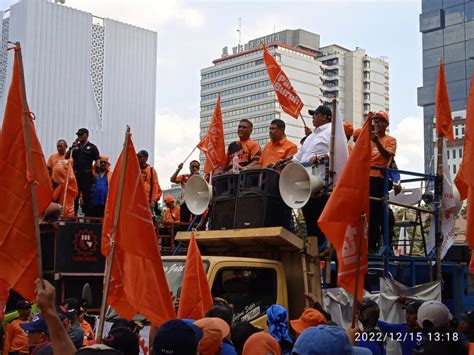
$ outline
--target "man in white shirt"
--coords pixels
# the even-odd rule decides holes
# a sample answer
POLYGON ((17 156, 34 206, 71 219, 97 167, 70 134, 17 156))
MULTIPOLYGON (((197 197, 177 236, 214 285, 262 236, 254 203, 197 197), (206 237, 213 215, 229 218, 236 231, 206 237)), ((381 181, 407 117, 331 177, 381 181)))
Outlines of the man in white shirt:
MULTIPOLYGON (((318 170, 320 175, 324 174, 325 167, 323 163, 329 156, 332 112, 328 107, 321 105, 315 110, 309 110, 308 112, 313 118, 313 123, 315 130, 311 134, 307 136, 299 152, 292 159, 305 166, 309 166, 321 164, 318 170)), ((327 194, 316 198, 311 198, 308 202, 302 209, 306 223, 308 236, 317 236, 319 247, 324 247, 326 239, 323 233, 319 228, 317 224, 317 220, 321 214, 328 199, 327 194)))

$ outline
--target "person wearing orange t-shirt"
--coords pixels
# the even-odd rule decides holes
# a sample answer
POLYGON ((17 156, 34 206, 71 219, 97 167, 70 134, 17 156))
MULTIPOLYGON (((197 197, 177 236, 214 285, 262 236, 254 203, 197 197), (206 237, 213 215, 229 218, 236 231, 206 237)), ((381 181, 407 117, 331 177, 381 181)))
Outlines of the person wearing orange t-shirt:
POLYGON ((47 160, 47 167, 51 177, 54 187, 61 184, 65 182, 67 172, 68 160, 65 156, 67 148, 67 142, 63 139, 58 140, 56 145, 57 147, 57 153, 53 153, 47 160))
MULTIPOLYGON (((374 129, 372 133, 371 152, 371 167, 388 168, 396 152, 397 143, 395 138, 390 136, 385 133, 389 123, 389 117, 387 113, 383 111, 378 111, 374 116, 372 121, 374 129)), ((370 208, 369 239, 369 253, 376 254, 378 250, 380 238, 382 234, 383 210, 382 201, 370 200, 370 208)), ((370 169, 370 197, 382 198, 384 195, 384 176, 382 171, 370 169)))
POLYGON ((261 154, 261 149, 258 143, 249 138, 252 132, 253 124, 247 119, 242 119, 239 123, 237 133, 240 141, 235 141, 229 144, 227 152, 227 163, 223 170, 226 171, 231 170, 234 156, 237 156, 239 159, 239 165, 238 170, 246 167, 250 164, 254 162, 258 162, 261 154))
POLYGON ((190 177, 194 175, 199 175, 200 166, 200 162, 196 160, 192 160, 189 164, 189 174, 184 174, 178 175, 183 167, 183 163, 179 163, 177 170, 173 174, 169 180, 173 183, 180 183, 182 191, 181 195, 180 214, 181 212, 180 220, 183 222, 191 222, 194 217, 189 210, 184 199, 184 193, 186 184, 190 177))
POLYGON ((171 223, 180 222, 180 206, 175 204, 175 201, 173 197, 174 196, 168 195, 164 198, 164 201, 166 205, 166 209, 164 213, 163 221, 166 225, 166 223, 171 223))
POLYGON ((151 166, 147 162, 149 155, 146 150, 140 150, 137 154, 138 159, 141 171, 142 179, 145 190, 146 196, 151 209, 153 213, 156 213, 156 208, 157 204, 163 193, 160 187, 156 170, 151 166))
POLYGON ((273 168, 283 161, 287 160, 297 153, 297 146, 286 138, 285 133, 285 122, 280 119, 275 119, 271 122, 269 130, 270 140, 265 146, 260 157, 258 164, 259 165, 264 168, 273 168))
POLYGON ((17 354, 29 354, 29 344, 28 337, 26 333, 19 325, 30 322, 31 312, 31 305, 27 300, 22 300, 17 303, 17 307, 19 314, 19 318, 14 320, 6 326, 6 330, 4 346, 3 351, 4 354, 8 354, 12 353, 17 354))

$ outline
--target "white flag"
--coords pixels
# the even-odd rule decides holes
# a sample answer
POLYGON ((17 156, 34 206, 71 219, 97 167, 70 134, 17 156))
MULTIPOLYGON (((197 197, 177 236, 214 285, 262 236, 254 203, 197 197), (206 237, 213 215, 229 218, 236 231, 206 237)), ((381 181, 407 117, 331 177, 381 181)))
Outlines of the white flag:
MULTIPOLYGON (((398 241, 397 252, 398 256, 401 256, 406 255, 410 253, 411 248, 408 236, 407 235, 406 227, 401 227, 398 241)), ((405 217, 404 215, 402 222, 406 221, 405 217)))
MULTIPOLYGON (((447 160, 447 151, 446 142, 443 138, 443 185, 442 208, 442 212, 440 215, 442 219, 442 230, 443 240, 441 248, 441 259, 443 259, 449 249, 453 244, 455 239, 454 226, 454 218, 453 209, 455 205, 455 201, 454 190, 449 167, 447 160)), ((428 253, 435 248, 435 225, 434 218, 432 218, 427 243, 427 251, 428 253)))
POLYGON ((347 139, 344 130, 342 117, 339 109, 339 105, 336 104, 335 126, 334 161, 334 171, 335 173, 333 181, 335 186, 338 178, 341 174, 345 164, 348 158, 348 150, 347 139))

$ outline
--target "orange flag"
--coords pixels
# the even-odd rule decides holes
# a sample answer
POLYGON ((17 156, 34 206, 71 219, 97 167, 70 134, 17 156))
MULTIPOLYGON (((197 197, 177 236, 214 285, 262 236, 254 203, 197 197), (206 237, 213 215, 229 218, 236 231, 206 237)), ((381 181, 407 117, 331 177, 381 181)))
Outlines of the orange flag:
POLYGON ((371 156, 371 116, 365 123, 361 133, 347 161, 336 186, 327 203, 318 221, 319 226, 336 250, 338 262, 338 285, 344 288, 354 296, 356 285, 356 274, 359 273, 357 289, 357 299, 362 300, 364 281, 364 276, 367 270, 368 241, 367 236, 367 222, 369 218, 369 179, 371 156), (358 269, 359 247, 361 247, 360 254, 360 264, 358 269), (347 211, 345 214, 340 211, 347 211))
POLYGON ((443 63, 440 63, 438 74, 436 89, 436 113, 435 111, 436 119, 436 132, 439 137, 444 137, 453 142, 454 142, 453 128, 451 112, 449 99, 445 75, 444 67, 443 63))
POLYGON ((207 174, 219 167, 226 165, 226 156, 224 140, 224 133, 222 115, 220 100, 220 95, 216 102, 215 108, 207 134, 200 142, 197 146, 200 150, 204 152, 206 156, 204 171, 207 174))
POLYGON ((19 47, 15 49, 12 78, 4 114, 0 152, 0 193, 2 204, 0 211, 0 277, 4 280, 0 283, 14 289, 24 297, 31 301, 35 300, 34 287, 34 280, 40 276, 37 263, 37 244, 35 231, 38 221, 34 219, 33 204, 37 205, 39 215, 42 214, 51 201, 52 195, 51 182, 40 143, 37 137, 33 121, 29 113, 22 75, 22 65, 19 47), (33 201, 31 185, 35 185, 37 200, 33 201), (27 146, 31 151, 31 164, 28 159, 27 146), (26 126, 24 122, 24 114, 28 115, 26 126))
POLYGON ((205 313, 213 307, 213 300, 204 268, 201 256, 195 237, 194 233, 192 233, 188 248, 186 262, 183 279, 180 299, 178 311, 178 318, 200 319, 204 317, 205 313))
POLYGON ((263 52, 264 60, 267 70, 269 76, 280 104, 284 112, 297 119, 303 106, 303 102, 302 101, 291 84, 288 78, 274 58, 269 52, 267 47, 263 46, 263 52))
MULTIPOLYGON (((461 195, 461 200, 468 199, 467 210, 466 239, 471 249, 474 249, 474 79, 474 72, 471 80, 469 96, 467 106, 465 126, 464 147, 463 157, 461 165, 455 179, 455 183, 461 195)), ((474 253, 472 253, 470 265, 470 272, 474 274, 474 253)))
POLYGON ((107 301, 123 318, 130 320, 136 313, 140 313, 156 326, 160 326, 163 322, 176 318, 167 282, 165 277, 157 240, 152 221, 152 217, 142 181, 139 165, 135 150, 129 133, 127 135, 127 141, 117 163, 117 167, 111 178, 105 212, 102 235, 102 255, 109 257, 111 239, 115 240, 115 251, 111 271, 111 279, 107 301), (120 174, 123 174, 123 190, 119 191, 120 174), (118 221, 115 232, 114 223, 115 217, 118 221), (122 164, 126 165, 122 173, 122 164), (126 164, 123 162, 126 155, 126 164))
POLYGON ((74 206, 74 202, 79 193, 77 183, 73 169, 72 165, 72 161, 70 158, 67 165, 59 171, 59 169, 56 169, 56 172, 59 176, 56 177, 56 181, 63 181, 53 190, 53 201, 58 201, 63 207, 63 215, 67 217, 71 217, 75 216, 74 206))

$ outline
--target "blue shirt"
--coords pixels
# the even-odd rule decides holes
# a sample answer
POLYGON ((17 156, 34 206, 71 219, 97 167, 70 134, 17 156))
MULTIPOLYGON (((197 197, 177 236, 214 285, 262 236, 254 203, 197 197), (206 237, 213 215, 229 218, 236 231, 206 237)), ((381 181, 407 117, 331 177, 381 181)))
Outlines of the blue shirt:
POLYGON ((421 345, 423 339, 423 335, 421 331, 417 332, 412 332, 406 323, 403 324, 389 323, 382 321, 378 321, 378 325, 383 332, 390 335, 387 339, 392 339, 399 342, 403 355, 412 355, 412 350, 416 348, 421 345))
POLYGON ((93 188, 92 203, 93 206, 101 206, 105 205, 107 197, 108 189, 108 181, 107 176, 108 172, 102 176, 99 175, 96 180, 93 188))

